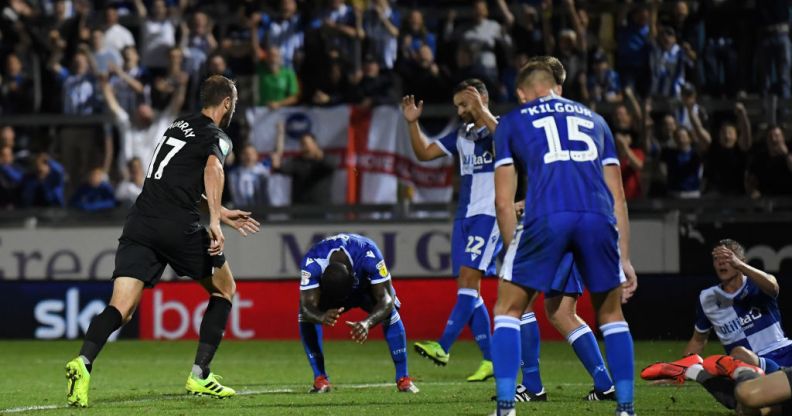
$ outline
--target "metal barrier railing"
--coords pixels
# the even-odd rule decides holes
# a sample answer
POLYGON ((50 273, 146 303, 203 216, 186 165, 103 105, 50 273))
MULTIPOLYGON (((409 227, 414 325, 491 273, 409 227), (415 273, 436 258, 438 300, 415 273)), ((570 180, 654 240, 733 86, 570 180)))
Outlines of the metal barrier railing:
MULTIPOLYGON (((452 203, 436 203, 424 204, 399 203, 395 204, 328 205, 324 206, 248 207, 253 213, 254 217, 264 222, 286 224, 334 223, 411 222, 423 222, 453 219, 456 206, 452 203)), ((792 221, 792 198, 778 198, 758 200, 708 197, 688 200, 668 199, 634 201, 629 204, 630 214, 632 218, 658 218, 673 213, 678 214, 683 221, 748 221, 792 221)), ((122 225, 128 212, 126 208, 90 213, 60 208, 0 211, 0 228, 19 227, 35 228, 41 226, 58 227, 122 225)))

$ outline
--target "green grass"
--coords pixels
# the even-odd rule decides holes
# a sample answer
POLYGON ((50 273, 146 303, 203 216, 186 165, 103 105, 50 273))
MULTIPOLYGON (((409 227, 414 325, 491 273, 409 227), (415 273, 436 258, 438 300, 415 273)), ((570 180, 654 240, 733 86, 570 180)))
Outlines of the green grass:
MULTIPOLYGON (((14 408, 22 414, 137 415, 147 414, 168 415, 226 414, 231 415, 400 415, 484 415, 492 412, 493 406, 489 400, 494 391, 494 382, 466 383, 464 378, 477 368, 480 358, 473 342, 460 342, 454 348, 450 365, 441 369, 414 353, 410 345, 410 372, 422 392, 416 395, 396 393, 393 381, 393 367, 383 341, 370 342, 362 346, 348 342, 326 342, 327 367, 336 390, 326 395, 306 394, 313 377, 299 342, 223 342, 212 369, 225 377, 224 381, 242 394, 227 401, 188 396, 182 392, 195 350, 195 342, 157 342, 123 341, 108 345, 96 364, 92 377, 90 409, 72 409, 65 407, 64 363, 80 349, 77 342, 0 342, 0 413, 14 408), (44 408, 20 411, 32 405, 44 408)), ((614 402, 585 402, 580 400, 590 389, 590 379, 566 343, 544 342, 542 346, 541 370, 550 401, 543 403, 518 403, 518 413, 539 415, 612 415, 614 402)), ((640 415, 730 415, 693 382, 682 386, 652 386, 637 380, 636 407, 640 415)), ((636 371, 653 361, 675 359, 684 346, 679 343, 643 343, 636 344, 636 371)))

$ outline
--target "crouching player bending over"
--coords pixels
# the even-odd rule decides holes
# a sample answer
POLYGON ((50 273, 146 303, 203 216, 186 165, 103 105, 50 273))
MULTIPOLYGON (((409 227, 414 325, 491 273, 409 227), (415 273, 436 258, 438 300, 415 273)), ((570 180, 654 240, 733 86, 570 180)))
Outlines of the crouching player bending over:
POLYGON ((414 393, 420 392, 408 374, 405 329, 398 312, 400 305, 391 283, 391 278, 380 251, 373 241, 360 235, 350 234, 339 234, 320 241, 311 248, 302 261, 299 324, 301 339, 314 374, 313 394, 329 392, 331 387, 325 367, 322 346, 322 324, 334 326, 343 312, 358 307, 369 313, 368 317, 358 322, 345 322, 351 328, 350 335, 355 341, 362 343, 366 341, 370 329, 380 322, 396 369, 396 384, 399 391, 414 393))

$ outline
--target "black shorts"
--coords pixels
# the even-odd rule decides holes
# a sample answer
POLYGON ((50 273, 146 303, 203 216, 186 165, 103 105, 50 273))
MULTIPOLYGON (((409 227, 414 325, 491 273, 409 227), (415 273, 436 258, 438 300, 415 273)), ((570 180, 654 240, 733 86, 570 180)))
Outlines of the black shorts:
POLYGON ((131 213, 127 218, 115 257, 115 269, 112 277, 130 277, 143 281, 146 287, 153 287, 161 277, 166 265, 170 265, 179 276, 187 276, 197 281, 212 276, 213 268, 221 268, 226 260, 223 254, 212 256, 207 251, 210 245, 209 232, 199 223, 182 223, 170 220, 147 217, 131 213))

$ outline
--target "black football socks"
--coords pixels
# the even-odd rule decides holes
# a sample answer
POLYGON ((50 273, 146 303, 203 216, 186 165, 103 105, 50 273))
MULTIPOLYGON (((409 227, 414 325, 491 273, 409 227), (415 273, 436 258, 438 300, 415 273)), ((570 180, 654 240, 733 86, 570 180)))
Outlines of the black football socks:
POLYGON ((110 335, 122 326, 122 316, 118 309, 111 305, 106 307, 103 312, 93 318, 84 338, 83 344, 79 353, 90 373, 92 368, 92 364, 104 346, 110 335))
POLYGON ((209 366, 218 347, 222 339, 230 311, 232 306, 231 302, 224 298, 219 296, 211 296, 202 320, 199 335, 199 343, 192 371, 195 376, 204 379, 210 374, 209 366))

